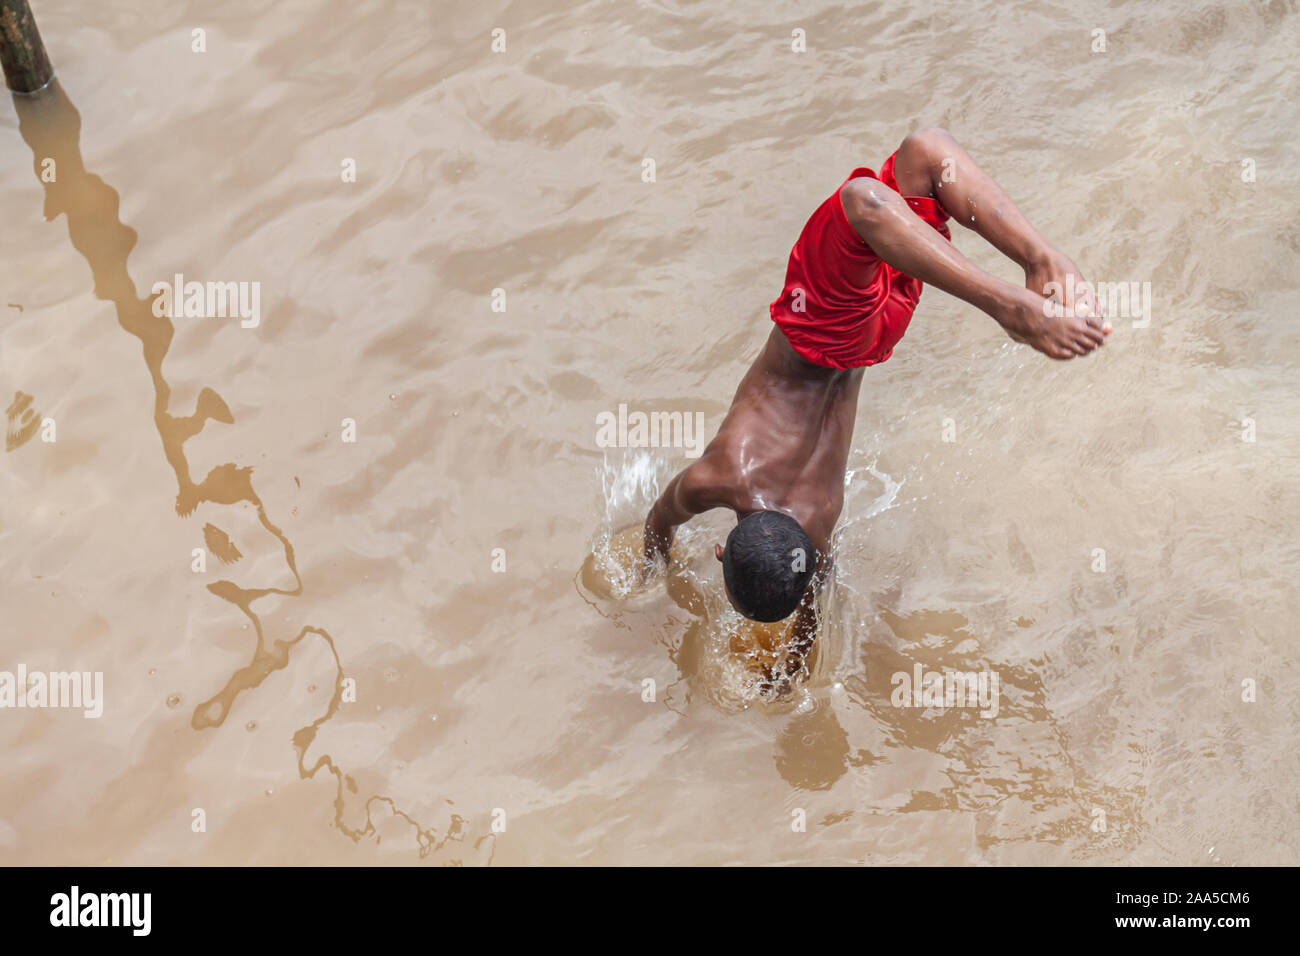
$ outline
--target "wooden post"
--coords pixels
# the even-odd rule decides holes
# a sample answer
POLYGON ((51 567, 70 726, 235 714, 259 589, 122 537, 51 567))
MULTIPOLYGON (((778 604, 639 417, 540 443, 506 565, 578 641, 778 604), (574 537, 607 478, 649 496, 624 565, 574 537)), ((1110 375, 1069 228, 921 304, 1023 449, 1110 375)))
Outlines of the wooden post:
POLYGON ((8 88, 17 93, 34 93, 44 88, 53 79, 54 71, 41 39, 27 0, 0 0, 0 61, 8 88))

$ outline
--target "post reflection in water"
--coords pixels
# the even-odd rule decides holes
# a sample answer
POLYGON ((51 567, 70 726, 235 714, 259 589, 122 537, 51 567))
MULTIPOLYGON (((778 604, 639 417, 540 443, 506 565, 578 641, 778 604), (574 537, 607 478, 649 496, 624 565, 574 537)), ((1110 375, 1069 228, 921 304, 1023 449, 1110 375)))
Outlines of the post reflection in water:
MULTIPOLYGON (((335 825, 355 842, 377 833, 371 806, 383 803, 393 815, 414 827, 421 857, 466 839, 465 820, 455 813, 442 836, 405 813, 387 796, 376 794, 366 799, 364 824, 353 827, 345 823, 346 793, 356 793, 356 781, 324 753, 309 766, 307 754, 321 726, 336 715, 342 701, 345 674, 334 637, 323 628, 304 624, 294 637, 269 639, 253 604, 266 596, 301 597, 304 591, 292 543, 272 520, 254 488, 252 468, 227 461, 195 482, 183 446, 210 423, 233 424, 234 418, 222 396, 207 386, 200 391, 192 414, 175 414, 170 407, 171 389, 161 370, 176 331, 168 315, 155 315, 154 298, 139 297, 126 265, 138 235, 119 219, 119 193, 85 167, 80 148, 81 117, 57 79, 39 95, 13 95, 22 138, 32 150, 34 169, 45 190, 44 215, 48 222, 66 216, 70 240, 92 269, 95 297, 113 304, 120 328, 138 339, 154 391, 154 420, 167 462, 177 479, 176 514, 189 519, 201 503, 230 506, 246 503, 255 509, 260 526, 277 540, 294 581, 293 588, 243 588, 226 579, 208 585, 208 591, 236 607, 250 621, 257 639, 249 662, 235 671, 216 694, 194 707, 190 727, 198 731, 222 726, 240 694, 256 689, 273 673, 289 666, 294 649, 310 636, 326 644, 335 666, 333 693, 325 712, 293 734, 299 777, 310 780, 324 767, 335 779, 335 825), (41 176, 45 161, 54 160, 55 177, 41 176)), ((206 540, 230 540, 223 530, 210 524, 202 531, 206 540)), ((474 844, 476 848, 493 838, 489 833, 474 844)))

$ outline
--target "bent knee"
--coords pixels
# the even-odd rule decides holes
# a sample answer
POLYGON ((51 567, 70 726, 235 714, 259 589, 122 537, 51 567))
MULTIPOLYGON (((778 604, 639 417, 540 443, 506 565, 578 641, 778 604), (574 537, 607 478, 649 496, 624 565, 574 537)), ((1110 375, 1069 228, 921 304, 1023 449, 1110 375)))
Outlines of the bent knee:
POLYGON ((898 152, 912 162, 938 162, 950 154, 950 148, 956 141, 947 130, 940 127, 926 127, 908 134, 900 144, 898 152))
POLYGON ((840 191, 841 204, 850 223, 859 227, 867 225, 876 220, 894 203, 898 201, 899 194, 878 180, 868 177, 862 177, 848 181, 840 191))
POLYGON ((945 129, 938 127, 928 127, 914 131, 904 138, 896 153, 894 172, 900 189, 905 195, 920 196, 934 196, 940 170, 944 165, 952 162, 956 141, 945 129))
POLYGON ((921 128, 910 133, 902 140, 902 146, 915 149, 928 150, 939 148, 944 148, 955 142, 955 138, 944 128, 935 126, 921 128))

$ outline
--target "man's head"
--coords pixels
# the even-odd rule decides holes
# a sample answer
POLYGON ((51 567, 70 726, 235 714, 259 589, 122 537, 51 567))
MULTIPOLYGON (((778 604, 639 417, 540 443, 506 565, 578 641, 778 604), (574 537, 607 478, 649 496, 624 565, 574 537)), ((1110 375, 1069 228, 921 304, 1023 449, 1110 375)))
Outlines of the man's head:
POLYGON ((787 515, 772 511, 760 511, 742 518, 728 536, 725 548, 717 545, 716 553, 723 566, 723 574, 729 599, 738 612, 748 618, 763 622, 780 621, 794 612, 815 570, 817 557, 813 544, 799 523, 787 515))

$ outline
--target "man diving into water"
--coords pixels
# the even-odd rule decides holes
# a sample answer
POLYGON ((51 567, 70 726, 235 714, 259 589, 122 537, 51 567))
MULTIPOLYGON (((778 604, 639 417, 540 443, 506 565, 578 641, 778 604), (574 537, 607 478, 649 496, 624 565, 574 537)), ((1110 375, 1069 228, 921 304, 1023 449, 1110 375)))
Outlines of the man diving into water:
POLYGON ((1008 196, 943 129, 924 129, 908 135, 878 173, 860 167, 811 215, 790 254, 784 289, 769 311, 775 324, 762 351, 741 381, 727 415, 704 453, 670 482, 645 519, 647 569, 667 560, 676 527, 695 515, 720 506, 734 510, 739 520, 723 545, 715 545, 730 603, 745 617, 766 622, 782 620, 797 610, 785 673, 794 674, 812 643, 816 622, 813 597, 830 572, 830 538, 843 506, 844 479, 864 367, 887 360, 906 329, 925 283, 933 285, 987 312, 1015 339, 1061 361, 1101 348, 1110 332, 1078 267, 1032 227, 1008 196), (949 217, 970 227, 1025 270, 1024 288, 997 278, 974 266, 950 244, 949 217), (1062 291, 1075 309, 1061 306, 1062 291))

